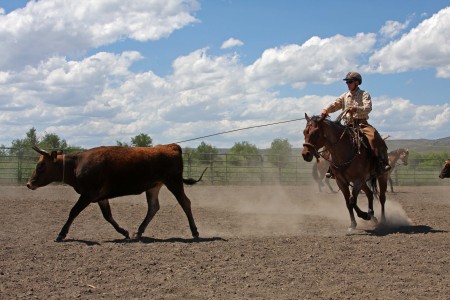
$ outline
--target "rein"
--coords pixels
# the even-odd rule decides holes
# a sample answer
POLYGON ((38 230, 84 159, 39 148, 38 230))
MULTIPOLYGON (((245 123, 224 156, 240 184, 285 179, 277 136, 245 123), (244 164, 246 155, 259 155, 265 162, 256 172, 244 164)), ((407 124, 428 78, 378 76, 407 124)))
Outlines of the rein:
MULTIPOLYGON (((335 163, 330 159, 321 154, 327 150, 319 151, 318 152, 317 148, 314 144, 310 143, 305 143, 302 145, 313 148, 314 150, 314 155, 318 161, 319 157, 319 156, 330 163, 333 167, 337 168, 346 166, 352 163, 356 157, 360 152, 359 147, 360 143, 358 139, 358 143, 352 143, 353 145, 353 155, 348 161, 338 164, 335 163), (355 146, 358 146, 357 152, 355 146)), ((331 146, 328 150, 329 151, 335 147, 342 139, 345 134, 350 128, 350 126, 345 126, 345 127, 342 133, 337 141, 333 144, 331 146)), ((338 119, 339 119, 348 111, 344 110, 339 116, 338 119)), ((326 137, 322 137, 327 141, 330 142, 326 137)))

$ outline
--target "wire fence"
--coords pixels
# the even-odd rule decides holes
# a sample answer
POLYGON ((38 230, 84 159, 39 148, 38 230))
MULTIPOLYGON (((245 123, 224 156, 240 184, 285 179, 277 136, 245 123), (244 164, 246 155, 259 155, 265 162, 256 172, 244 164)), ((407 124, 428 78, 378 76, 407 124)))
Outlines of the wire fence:
MULTIPOLYGON (((184 167, 184 177, 198 178, 207 166, 208 168, 203 177, 203 183, 213 185, 306 185, 314 183, 312 172, 313 162, 305 162, 298 151, 298 155, 285 157, 270 155, 251 155, 211 154, 192 155, 191 153, 183 153, 184 167)), ((434 186, 448 184, 448 181, 437 178, 444 162, 437 159, 410 159, 408 166, 396 166, 391 176, 395 186, 426 185, 434 186)), ((2 148, 0 152, 0 184, 6 185, 11 184, 24 185, 35 168, 39 155, 31 151, 26 152, 10 148, 2 148)))

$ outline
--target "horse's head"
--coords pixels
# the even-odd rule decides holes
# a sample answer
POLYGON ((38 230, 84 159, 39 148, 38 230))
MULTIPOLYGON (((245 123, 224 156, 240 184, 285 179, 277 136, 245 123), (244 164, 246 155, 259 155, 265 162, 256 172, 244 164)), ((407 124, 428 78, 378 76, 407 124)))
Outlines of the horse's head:
POLYGON ((408 149, 404 149, 403 148, 399 149, 400 151, 399 159, 400 159, 406 167, 408 164, 408 159, 409 153, 408 149))
POLYGON ((303 146, 302 155, 305 161, 310 162, 314 157, 319 158, 318 150, 324 146, 324 141, 321 135, 321 124, 324 118, 316 116, 312 116, 311 119, 305 112, 305 118, 307 122, 305 128, 303 132, 305 140, 303 146))
POLYGON ((439 176, 441 179, 446 178, 450 178, 450 159, 446 159, 448 160, 444 163, 444 166, 439 175, 439 176))

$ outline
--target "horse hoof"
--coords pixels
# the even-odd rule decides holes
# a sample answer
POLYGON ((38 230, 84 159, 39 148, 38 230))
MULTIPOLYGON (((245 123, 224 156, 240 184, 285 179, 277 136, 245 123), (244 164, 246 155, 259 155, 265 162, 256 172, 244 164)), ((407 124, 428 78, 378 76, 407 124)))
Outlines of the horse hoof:
POLYGON ((60 236, 58 236, 55 240, 55 242, 63 242, 64 241, 64 237, 60 236))
POLYGON ((371 221, 374 225, 378 225, 378 220, 375 216, 371 216, 371 221))

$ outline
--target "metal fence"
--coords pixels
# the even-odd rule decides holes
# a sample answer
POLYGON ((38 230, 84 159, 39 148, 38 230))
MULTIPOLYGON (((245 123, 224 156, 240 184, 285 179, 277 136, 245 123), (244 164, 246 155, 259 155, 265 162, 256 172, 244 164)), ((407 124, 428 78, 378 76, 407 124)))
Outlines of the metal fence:
MULTIPOLYGON (((203 154, 200 158, 188 153, 184 153, 184 177, 198 178, 205 168, 209 167, 203 178, 204 184, 219 185, 270 185, 274 184, 289 185, 305 185, 313 182, 312 173, 313 162, 307 163, 298 155, 289 156, 287 160, 280 157, 268 155, 249 155, 245 156, 226 154, 203 154)), ((29 151, 25 152, 3 147, 0 151, 0 184, 24 184, 32 174, 38 159, 38 154, 29 151)), ((449 183, 445 180, 437 178, 444 162, 436 160, 415 160, 410 158, 408 166, 397 166, 391 176, 396 186, 417 185, 444 185, 449 183)))

